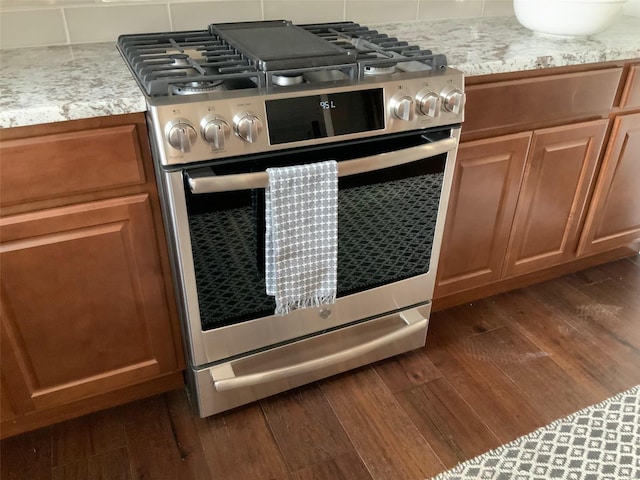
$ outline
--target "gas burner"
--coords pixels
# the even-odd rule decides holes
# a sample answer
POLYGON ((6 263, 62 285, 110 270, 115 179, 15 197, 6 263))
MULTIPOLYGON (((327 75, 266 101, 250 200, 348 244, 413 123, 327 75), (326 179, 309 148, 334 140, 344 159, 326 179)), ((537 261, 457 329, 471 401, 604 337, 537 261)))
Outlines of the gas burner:
POLYGON ((185 67, 190 65, 189 60, 189 55, 182 53, 178 53, 180 54, 173 54, 169 55, 169 59, 172 61, 172 65, 177 66, 181 66, 179 67, 185 66, 185 67))
POLYGON ((142 89, 149 98, 170 95, 186 95, 208 92, 221 88, 217 80, 224 80, 225 91, 271 86, 289 87, 308 83, 347 81, 358 82, 364 78, 383 77, 393 74, 400 79, 407 73, 446 69, 446 57, 407 43, 352 22, 322 23, 297 26, 288 21, 235 22, 209 25, 209 29, 160 33, 121 35, 118 39, 117 46, 142 89))
POLYGON ((385 75, 392 74, 396 72, 396 64, 392 64, 388 65, 366 65, 364 68, 364 76, 372 76, 385 75))
POLYGON ((278 75, 274 74, 272 77, 272 84, 279 86, 288 86, 297 85, 303 83, 304 79, 302 74, 282 74, 278 75))
POLYGON ((171 92, 175 95, 190 95, 223 90, 224 88, 222 79, 215 81, 196 81, 184 83, 171 84, 171 92))

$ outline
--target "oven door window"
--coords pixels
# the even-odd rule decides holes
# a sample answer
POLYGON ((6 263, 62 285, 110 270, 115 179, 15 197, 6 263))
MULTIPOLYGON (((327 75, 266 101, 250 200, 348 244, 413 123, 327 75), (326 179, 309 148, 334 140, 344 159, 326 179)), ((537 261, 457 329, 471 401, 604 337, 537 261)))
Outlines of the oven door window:
POLYGON ((444 157, 347 178, 340 182, 338 214, 338 296, 354 293, 428 272, 444 170, 444 157))
MULTIPOLYGON (((338 297, 384 285, 428 272, 446 157, 441 156, 339 179, 338 218, 338 297)), ((203 329, 207 330, 273 314, 276 302, 265 293, 264 267, 264 190, 243 191, 200 195, 188 194, 187 200, 198 296, 203 329)), ((326 158, 353 158, 370 154, 359 148, 327 152, 326 158)), ((288 158, 279 157, 279 165, 303 163, 300 152, 288 158)), ((308 156, 303 155, 306 161, 319 161, 308 156)))

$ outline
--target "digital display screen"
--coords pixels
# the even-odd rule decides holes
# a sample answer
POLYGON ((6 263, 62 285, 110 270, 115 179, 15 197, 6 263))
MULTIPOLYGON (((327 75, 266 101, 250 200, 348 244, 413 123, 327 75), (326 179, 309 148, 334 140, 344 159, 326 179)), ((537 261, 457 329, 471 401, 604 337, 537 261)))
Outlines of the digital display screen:
POLYGON ((360 91, 317 95, 266 101, 266 109, 270 143, 276 144, 336 136, 380 129, 384 129, 383 89, 372 89, 360 91))

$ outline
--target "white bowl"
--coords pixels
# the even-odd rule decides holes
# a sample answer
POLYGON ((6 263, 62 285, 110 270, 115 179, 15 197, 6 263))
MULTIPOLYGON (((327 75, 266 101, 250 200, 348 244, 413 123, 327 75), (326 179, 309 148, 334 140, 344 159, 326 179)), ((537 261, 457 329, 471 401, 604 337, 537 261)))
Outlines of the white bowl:
POLYGON ((626 0, 514 0, 514 11, 519 22, 525 27, 535 32, 548 35, 571 37, 581 37, 596 34, 606 29, 614 22, 626 0))
POLYGON ((626 4, 624 5, 623 9, 623 13, 626 15, 640 17, 640 0, 628 0, 626 4))

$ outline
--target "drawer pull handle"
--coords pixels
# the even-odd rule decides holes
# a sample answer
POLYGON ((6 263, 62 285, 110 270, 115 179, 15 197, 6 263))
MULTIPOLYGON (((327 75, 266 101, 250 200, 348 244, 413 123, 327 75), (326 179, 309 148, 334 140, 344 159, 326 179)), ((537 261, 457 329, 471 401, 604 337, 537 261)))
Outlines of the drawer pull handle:
POLYGON ((404 326, 392 332, 352 348, 334 353, 321 357, 282 367, 235 377, 233 370, 233 362, 211 368, 210 372, 216 391, 223 391, 254 386, 306 373, 348 361, 409 336, 416 334, 426 328, 428 324, 428 319, 423 317, 415 308, 401 313, 400 317, 406 322, 404 326))

